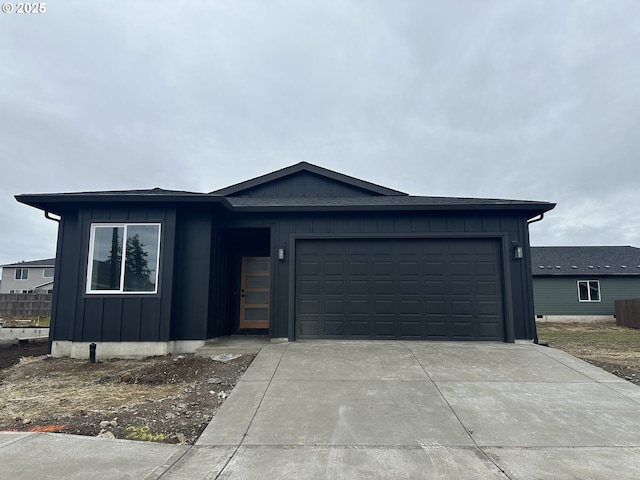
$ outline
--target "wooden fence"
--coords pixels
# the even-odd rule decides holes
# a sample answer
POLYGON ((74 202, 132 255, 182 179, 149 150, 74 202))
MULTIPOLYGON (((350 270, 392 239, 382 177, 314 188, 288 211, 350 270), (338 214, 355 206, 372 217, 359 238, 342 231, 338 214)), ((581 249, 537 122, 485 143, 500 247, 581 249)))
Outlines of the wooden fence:
POLYGON ((50 318, 51 314, 52 298, 52 294, 0 294, 0 317, 6 320, 20 318, 50 318))
POLYGON ((640 329, 640 299, 627 299, 623 300, 616 300, 615 305, 616 325, 631 328, 640 329))

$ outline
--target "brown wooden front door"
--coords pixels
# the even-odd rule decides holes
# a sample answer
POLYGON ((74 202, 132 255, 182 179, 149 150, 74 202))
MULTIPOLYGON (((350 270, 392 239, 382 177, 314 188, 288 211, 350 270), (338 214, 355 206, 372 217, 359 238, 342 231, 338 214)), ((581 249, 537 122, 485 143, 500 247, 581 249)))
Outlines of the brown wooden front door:
POLYGON ((239 329, 265 329, 269 327, 269 323, 270 307, 269 303, 270 297, 270 257, 242 257, 241 284, 240 314, 239 325, 239 329))

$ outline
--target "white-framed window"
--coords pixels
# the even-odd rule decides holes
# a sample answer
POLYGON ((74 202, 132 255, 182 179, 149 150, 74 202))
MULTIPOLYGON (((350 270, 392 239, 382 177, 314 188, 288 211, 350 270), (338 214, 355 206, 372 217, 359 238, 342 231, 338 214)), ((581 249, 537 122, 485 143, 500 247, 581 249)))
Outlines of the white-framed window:
POLYGON ((29 269, 27 268, 16 268, 15 271, 15 280, 28 280, 29 276, 29 269))
POLYGON ((157 293, 160 250, 160 223, 101 223, 91 225, 86 292, 91 293, 109 294, 118 293, 157 293))
POLYGON ((54 268, 44 268, 43 271, 43 278, 53 278, 54 276, 54 268))
POLYGON ((599 280, 583 280, 577 282, 578 290, 578 298, 580 302, 601 302, 600 288, 599 280))

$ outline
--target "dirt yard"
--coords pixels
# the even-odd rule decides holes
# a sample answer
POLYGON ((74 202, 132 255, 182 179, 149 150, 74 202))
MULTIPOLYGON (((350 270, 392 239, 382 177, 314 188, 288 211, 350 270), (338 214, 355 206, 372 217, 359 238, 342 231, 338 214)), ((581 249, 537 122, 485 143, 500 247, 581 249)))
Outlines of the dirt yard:
POLYGON ((193 444, 254 358, 250 354, 225 362, 215 361, 208 357, 178 356, 154 357, 142 360, 119 360, 91 363, 85 360, 55 359, 47 357, 47 343, 33 344, 0 347, 0 430, 61 432, 72 434, 173 443, 193 444))
POLYGON ((635 384, 640 386, 640 330, 618 327, 612 323, 551 323, 541 322, 537 324, 539 342, 548 342, 550 347, 562 350, 586 361, 635 384))
MULTIPOLYGON (((85 360, 55 359, 46 356, 47 344, 33 344, 0 347, 0 430, 43 431, 171 443, 193 444, 254 358, 246 355, 225 363, 207 358, 188 356, 155 357, 142 360, 115 360, 92 364, 85 360)), ((539 338, 553 348, 558 348, 587 361, 640 386, 640 330, 627 329, 610 324, 561 324, 539 323, 538 329, 539 338)))

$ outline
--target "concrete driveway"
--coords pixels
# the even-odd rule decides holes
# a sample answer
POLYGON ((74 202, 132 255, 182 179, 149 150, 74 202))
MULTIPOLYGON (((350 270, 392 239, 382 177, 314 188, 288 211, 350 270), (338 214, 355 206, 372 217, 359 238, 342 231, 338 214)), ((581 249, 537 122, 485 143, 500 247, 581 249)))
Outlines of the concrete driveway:
POLYGON ((552 479, 640 479, 640 388, 557 350, 529 344, 402 342, 317 342, 266 345, 193 447, 48 434, 0 433, 1 474, 13 479, 53 478, 205 479, 552 479))
POLYGON ((301 479, 389 479, 458 478, 493 479, 640 479, 640 388, 562 352, 531 344, 400 342, 317 342, 265 346, 198 442, 166 478, 301 479))

